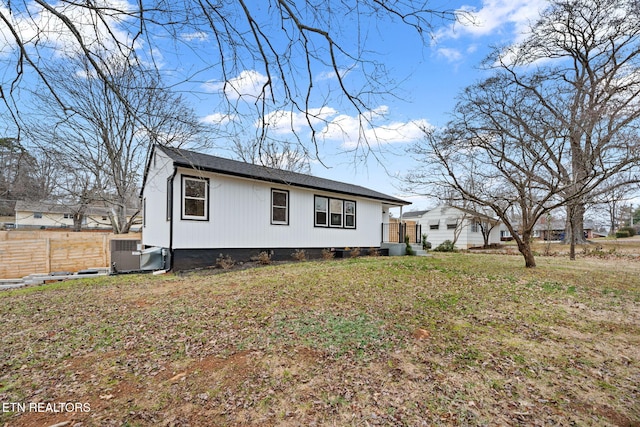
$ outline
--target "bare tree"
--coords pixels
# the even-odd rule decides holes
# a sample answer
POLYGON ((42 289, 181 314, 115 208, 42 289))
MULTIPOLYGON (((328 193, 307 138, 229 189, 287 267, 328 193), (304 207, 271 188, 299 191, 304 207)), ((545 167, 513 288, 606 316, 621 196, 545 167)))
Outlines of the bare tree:
MULTIPOLYGON (((456 222, 453 231, 453 238, 452 243, 454 247, 458 240, 461 234, 463 229, 468 226, 467 221, 471 218, 467 212, 463 212, 462 217, 456 218, 456 222)), ((447 224, 447 228, 450 226, 447 224)))
POLYGON ((526 267, 536 267, 535 258, 530 244, 535 225, 542 216, 564 203, 565 186, 557 165, 562 165, 564 140, 554 124, 527 92, 510 83, 507 77, 499 74, 464 90, 456 108, 454 118, 445 129, 437 131, 425 130, 425 139, 413 147, 412 151, 421 166, 406 177, 406 182, 413 191, 436 196, 443 191, 461 203, 469 202, 492 209, 509 230, 524 258, 526 267))
MULTIPOLYGON (((173 1, 160 0, 141 2, 81 2, 62 0, 55 2, 18 0, 9 2, 0 11, 4 39, 10 44, 0 59, 4 65, 0 85, 0 96, 17 122, 20 109, 21 91, 30 84, 30 77, 38 78, 51 97, 64 108, 68 107, 66 97, 51 79, 50 71, 69 56, 85 57, 90 73, 104 82, 104 88, 132 114, 137 114, 137 106, 130 103, 122 86, 106 71, 113 56, 132 64, 161 64, 166 68, 165 57, 185 58, 184 51, 192 52, 199 63, 180 65, 180 69, 171 70, 176 80, 219 82, 226 97, 226 117, 232 117, 242 111, 241 103, 251 108, 258 122, 256 138, 265 142, 269 131, 268 114, 276 110, 302 115, 312 134, 309 152, 315 152, 316 130, 323 122, 323 116, 318 112, 316 102, 326 105, 327 99, 335 95, 360 114, 376 107, 380 96, 391 92, 396 85, 388 79, 384 65, 365 44, 370 31, 388 31, 396 25, 402 25, 414 30, 418 38, 428 36, 435 25, 443 19, 456 19, 455 11, 433 9, 424 0, 405 0, 386 2, 377 0, 333 1, 328 2, 275 0, 256 2, 241 0, 222 2, 181 0, 173 1), (239 77, 252 79, 253 97, 246 98, 237 82, 239 77), (335 79, 336 85, 319 85, 318 78, 330 73, 335 79), (378 29, 359 24, 366 16, 378 29), (357 73, 364 79, 354 79, 346 77, 357 73)), ((357 114, 363 122, 369 115, 357 114)))
MULTIPOLYGON (((474 202, 461 198, 458 192, 448 186, 440 189, 440 193, 438 196, 445 204, 459 208, 464 212, 462 219, 463 223, 466 219, 478 227, 483 237, 483 248, 489 247, 489 241, 491 232, 495 227, 499 225, 500 221, 493 218, 483 213, 486 209, 474 202)), ((475 180, 471 180, 462 184, 467 191, 473 193, 474 191, 473 187, 475 180)), ((457 240, 461 231, 456 229, 457 235, 454 231, 454 245, 457 240)))
POLYGON ((528 267, 536 265, 529 243, 537 221, 556 207, 563 206, 567 208, 567 234, 571 243, 570 258, 575 259, 575 243, 582 240, 585 205, 609 183, 626 184, 639 180, 640 149, 640 8, 637 0, 553 0, 524 41, 510 48, 498 50, 486 61, 493 69, 493 76, 465 90, 447 130, 437 135, 429 135, 426 143, 416 148, 421 160, 438 167, 429 173, 415 174, 409 178, 417 185, 430 182, 454 189, 460 198, 491 207, 503 221, 516 241, 528 267), (624 176, 630 177, 629 181, 622 183, 613 179, 624 176), (510 220, 511 212, 518 215, 518 224, 510 220))
POLYGON ((137 198, 145 159, 152 144, 179 146, 196 139, 199 144, 207 141, 203 125, 198 122, 192 111, 184 106, 181 99, 163 88, 155 73, 148 74, 144 69, 114 60, 102 73, 109 76, 109 84, 93 75, 91 67, 85 61, 71 62, 55 71, 48 70, 48 83, 64 101, 66 109, 51 108, 50 92, 44 91, 37 94, 38 104, 28 123, 27 129, 33 142, 55 154, 69 179, 66 187, 67 193, 77 200, 77 206, 85 206, 91 203, 101 203, 110 210, 109 216, 115 233, 127 233, 136 218, 137 212, 126 212, 137 198), (118 93, 111 90, 111 85, 117 85, 118 93))
MULTIPOLYGON (((615 235, 615 232, 618 226, 621 215, 621 210, 622 206, 636 195, 637 191, 637 186, 627 185, 621 185, 614 182, 606 185, 603 191, 599 192, 596 197, 592 200, 592 205, 596 207, 602 206, 606 212, 609 223, 609 235, 615 235)), ((617 177, 616 180, 621 180, 627 182, 628 178, 623 177, 621 179, 617 177)))
POLYGON ((566 240, 571 239, 572 251, 576 241, 584 241, 583 224, 586 205, 608 183, 617 186, 639 181, 640 149, 640 3, 636 0, 554 0, 533 26, 531 34, 522 42, 496 53, 489 58, 489 63, 503 73, 511 83, 529 94, 540 106, 545 115, 550 116, 564 133, 566 144, 562 151, 565 156, 562 173, 567 211, 567 227, 566 240), (617 174, 626 176, 626 180, 610 180, 601 178, 617 174), (584 192, 584 185, 593 187, 593 192, 584 192), (595 181, 601 181, 602 185, 597 187, 590 184, 595 181))
POLYGON ((263 143, 257 140, 243 142, 236 140, 232 149, 234 153, 239 159, 248 163, 257 164, 277 169, 309 174, 311 170, 309 159, 309 155, 303 151, 303 148, 285 141, 282 142, 270 141, 263 143))
POLYGON ((0 214, 9 215, 13 214, 13 208, 16 200, 38 200, 49 195, 51 190, 51 176, 45 173, 46 164, 43 158, 39 158, 38 152, 31 152, 26 148, 15 138, 0 138, 0 214))
POLYGON ((490 246, 489 242, 491 233, 501 222, 484 216, 475 218, 477 222, 477 226, 478 226, 483 237, 483 248, 487 248, 490 246))

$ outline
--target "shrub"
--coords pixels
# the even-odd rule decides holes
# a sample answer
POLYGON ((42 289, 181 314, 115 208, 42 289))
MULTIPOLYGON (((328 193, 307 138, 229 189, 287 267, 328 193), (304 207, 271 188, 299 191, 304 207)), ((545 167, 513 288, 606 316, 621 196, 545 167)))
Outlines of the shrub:
POLYGON ((361 252, 361 249, 357 247, 352 249, 351 248, 350 255, 353 258, 360 256, 361 252))
POLYGON ((631 227, 623 227, 619 229, 618 232, 628 232, 629 236, 630 237, 636 235, 636 231, 635 228, 631 227))
POLYGON ((261 251, 256 258, 256 260, 259 264, 263 265, 267 265, 271 263, 271 255, 270 253, 266 251, 261 251))
POLYGON ((298 261, 302 261, 306 260, 306 254, 305 250, 296 249, 291 255, 293 259, 298 261))
POLYGON ((232 258, 232 257, 228 255, 224 255, 221 253, 217 259, 216 262, 216 266, 225 270, 232 268, 235 264, 235 262, 232 258))
POLYGON ((426 233, 422 233, 422 246, 423 250, 431 249, 431 243, 427 241, 428 236, 426 233))
POLYGON ((370 247, 368 251, 368 255, 371 256, 375 257, 380 256, 380 253, 377 248, 371 247, 370 247))
POLYGON ((415 253, 410 243, 410 239, 408 235, 406 235, 405 238, 405 246, 406 244, 405 254, 408 256, 414 256, 415 254, 415 253))
POLYGON ((445 240, 439 245, 434 249, 434 251, 441 252, 455 252, 455 247, 452 241, 450 240, 445 240))
POLYGON ((322 259, 326 260, 330 260, 334 258, 335 257, 335 253, 329 249, 323 249, 321 255, 322 255, 322 259))
POLYGON ((616 238, 625 238, 630 237, 630 235, 629 231, 625 230, 620 230, 616 232, 615 235, 616 238))

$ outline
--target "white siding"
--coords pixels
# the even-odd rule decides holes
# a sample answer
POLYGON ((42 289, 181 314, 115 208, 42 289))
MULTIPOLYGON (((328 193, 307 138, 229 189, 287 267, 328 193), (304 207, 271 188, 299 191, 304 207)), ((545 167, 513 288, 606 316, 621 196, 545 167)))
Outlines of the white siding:
MULTIPOLYGON (((460 222, 465 215, 465 213, 453 207, 444 206, 433 209, 425 213, 418 221, 422 227, 422 233, 427 235, 427 241, 431 242, 433 249, 446 240, 454 241, 454 230, 447 229, 447 219, 456 217, 460 222), (439 228, 431 231, 429 222, 439 220, 439 228)), ((467 249, 471 247, 484 245, 484 239, 480 227, 477 227, 477 231, 472 231, 472 220, 467 213, 467 217, 462 225, 458 239, 455 246, 460 249, 467 249)), ((489 243, 496 243, 500 242, 500 234, 499 227, 494 227, 490 234, 489 243)))
MULTIPOLYGON (((154 156, 151 160, 150 166, 148 170, 143 194, 144 224, 142 228, 142 239, 143 245, 150 246, 169 247, 170 233, 170 224, 167 220, 167 181, 173 172, 173 163, 166 155, 159 150, 154 150, 154 156)), ((175 199, 180 197, 180 187, 174 183, 174 210, 173 214, 176 215, 175 208, 175 199)), ((179 181, 178 176, 173 181, 179 181)))
MULTIPOLYGON (((55 228, 59 227, 64 228, 72 228, 74 224, 73 215, 70 211, 65 219, 65 214, 56 212, 41 212, 41 218, 35 218, 35 212, 29 211, 17 211, 15 215, 17 228, 25 227, 34 228, 40 227, 55 228)), ((103 229, 107 230, 112 229, 111 223, 107 217, 92 215, 85 215, 81 228, 88 229, 103 229)))
MULTIPOLYGON (((178 173, 174 181, 174 230, 173 247, 177 249, 216 248, 263 248, 354 247, 372 247, 381 245, 382 202, 295 187, 234 177, 179 168, 178 173), (356 201, 356 229, 339 229, 318 227, 314 227, 314 195, 332 197, 356 201), (181 190, 181 174, 210 178, 209 209, 209 221, 182 220, 180 216, 181 190), (271 225, 271 188, 289 191, 289 225, 271 225)), ((160 209, 164 212, 163 207, 155 202, 151 206, 147 196, 147 208, 160 209)), ((157 188, 157 193, 163 193, 162 188, 157 188)), ((152 226, 147 218, 147 228, 152 226)))

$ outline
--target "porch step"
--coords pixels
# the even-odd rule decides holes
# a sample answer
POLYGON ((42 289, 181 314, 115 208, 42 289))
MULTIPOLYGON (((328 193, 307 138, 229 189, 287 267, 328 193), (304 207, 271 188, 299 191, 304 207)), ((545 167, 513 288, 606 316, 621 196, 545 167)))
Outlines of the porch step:
POLYGON ((429 256, 431 255, 426 252, 428 251, 423 250, 421 244, 411 244, 411 248, 412 248, 416 256, 422 256, 424 257, 429 256))

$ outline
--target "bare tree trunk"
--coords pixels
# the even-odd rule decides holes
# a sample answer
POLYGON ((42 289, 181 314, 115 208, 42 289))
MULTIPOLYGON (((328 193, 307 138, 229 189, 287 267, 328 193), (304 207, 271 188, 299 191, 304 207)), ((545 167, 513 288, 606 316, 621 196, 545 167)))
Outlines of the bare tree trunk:
POLYGON ((534 255, 531 246, 531 232, 524 232, 522 238, 516 238, 516 242, 518 246, 519 251, 523 256, 525 260, 525 268, 535 268, 536 266, 535 256, 534 255))
POLYGON ((563 243, 568 244, 585 244, 587 241, 584 235, 584 216, 586 210, 584 204, 577 202, 572 202, 567 205, 567 217, 565 229, 565 234, 563 243))
POLYGON ((77 212, 73 214, 73 231, 76 232, 80 232, 82 228, 82 223, 84 219, 84 213, 82 212, 77 212))

